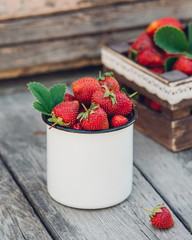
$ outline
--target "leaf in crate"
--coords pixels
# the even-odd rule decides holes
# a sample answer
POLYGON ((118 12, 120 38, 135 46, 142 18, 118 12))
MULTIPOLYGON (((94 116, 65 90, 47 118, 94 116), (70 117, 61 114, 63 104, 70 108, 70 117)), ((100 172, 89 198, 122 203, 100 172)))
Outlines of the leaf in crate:
POLYGON ((137 57, 138 51, 134 50, 135 49, 130 49, 129 52, 129 58, 135 62, 137 61, 137 57))
POLYGON ((192 22, 189 22, 188 27, 188 33, 189 47, 189 51, 192 55, 192 22))
POLYGON ((50 115, 50 113, 45 109, 44 108, 39 102, 34 102, 33 105, 34 109, 35 109, 40 112, 46 115, 50 115))
POLYGON ((66 90, 66 84, 59 84, 55 85, 49 89, 50 94, 52 99, 52 109, 57 105, 62 102, 64 101, 64 97, 66 90))
POLYGON ((31 92, 38 101, 43 108, 45 110, 50 114, 52 110, 52 104, 51 104, 52 102, 51 95, 49 91, 44 85, 37 82, 31 82, 27 84, 28 87, 31 92))
POLYGON ((157 30, 154 36, 154 38, 155 44, 161 48, 169 53, 183 53, 185 54, 189 49, 189 44, 186 36, 184 32, 179 29, 175 27, 169 26, 164 26, 157 30))
POLYGON ((179 57, 168 57, 165 61, 165 71, 167 72, 172 70, 173 69, 173 65, 174 65, 176 61, 179 57))

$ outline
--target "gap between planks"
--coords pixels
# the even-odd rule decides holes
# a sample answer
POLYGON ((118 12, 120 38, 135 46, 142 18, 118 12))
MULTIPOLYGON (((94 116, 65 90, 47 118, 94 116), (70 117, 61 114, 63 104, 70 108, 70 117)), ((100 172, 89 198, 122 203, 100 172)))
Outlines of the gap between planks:
POLYGON ((22 193, 28 203, 31 207, 35 213, 37 217, 44 227, 52 239, 60 239, 60 238, 54 230, 55 229, 51 229, 50 231, 50 227, 47 227, 46 222, 43 221, 43 220, 36 210, 33 205, 33 203, 30 199, 26 194, 25 191, 22 186, 19 182, 18 180, 17 182, 17 178, 14 173, 8 165, 4 157, 1 153, 0 151, 0 160, 3 164, 6 169, 13 179, 15 183, 18 187, 22 193))

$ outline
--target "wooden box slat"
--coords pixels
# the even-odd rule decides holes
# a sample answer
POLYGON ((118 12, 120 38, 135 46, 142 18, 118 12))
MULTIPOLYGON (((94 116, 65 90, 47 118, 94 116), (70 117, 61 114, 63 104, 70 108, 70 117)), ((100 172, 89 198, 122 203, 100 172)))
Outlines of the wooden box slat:
MULTIPOLYGON (((122 75, 114 69, 109 67, 105 65, 105 59, 103 63, 104 72, 113 71, 116 77, 122 86, 124 86, 138 92, 143 95, 161 104, 162 108, 161 112, 154 111, 145 105, 140 102, 136 101, 136 108, 138 112, 138 119, 135 124, 135 127, 140 131, 151 138, 167 148, 172 151, 176 152, 192 147, 192 115, 190 111, 190 105, 192 105, 192 94, 190 99, 186 99, 176 104, 171 104, 157 96, 151 93, 149 89, 139 86, 131 78, 131 80, 122 75)), ((114 51, 116 45, 112 45, 113 50, 109 47, 105 47, 105 50, 113 54, 116 58, 120 58, 124 59, 126 58, 122 49, 116 47, 121 54, 114 51)), ((130 60, 127 58, 122 64, 130 64, 130 60)), ((180 81, 184 84, 188 83, 185 79, 180 81)), ((137 69, 138 64, 133 64, 137 69)), ((126 45, 123 46, 121 42, 120 44, 124 47, 126 48, 126 45)), ((168 85, 170 83, 163 83, 168 85)), ((115 44, 118 45, 118 43, 115 44)))

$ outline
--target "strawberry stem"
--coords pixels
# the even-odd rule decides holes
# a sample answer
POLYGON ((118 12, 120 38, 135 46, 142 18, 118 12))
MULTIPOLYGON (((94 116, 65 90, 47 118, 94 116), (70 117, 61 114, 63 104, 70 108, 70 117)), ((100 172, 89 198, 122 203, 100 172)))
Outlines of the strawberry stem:
POLYGON ((82 105, 85 111, 87 112, 88 110, 84 104, 82 102, 82 105))
POLYGON ((142 208, 152 213, 153 211, 150 210, 142 206, 141 208, 142 208))
POLYGON ((101 79, 102 75, 101 76, 101 71, 99 71, 99 79, 101 79))
POLYGON ((49 127, 49 129, 53 128, 58 122, 57 120, 53 125, 49 127))
POLYGON ((137 92, 135 92, 130 95, 129 96, 130 100, 132 98, 137 94, 139 93, 137 92))

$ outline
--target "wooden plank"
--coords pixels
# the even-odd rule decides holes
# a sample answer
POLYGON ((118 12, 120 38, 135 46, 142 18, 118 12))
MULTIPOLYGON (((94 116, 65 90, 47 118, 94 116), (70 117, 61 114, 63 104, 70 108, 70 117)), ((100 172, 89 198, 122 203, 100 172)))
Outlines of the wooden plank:
POLYGON ((192 196, 192 149, 187 150, 177 153, 173 153, 156 143, 149 138, 136 131, 135 132, 135 164, 155 188, 157 192, 161 194, 163 198, 171 207, 187 228, 190 230, 192 222, 192 204, 191 200, 192 196))
POLYGON ((123 2, 135 2, 138 0, 110 0, 106 1, 98 0, 87 1, 77 0, 40 0, 42 1, 35 0, 31 1, 25 0, 14 0, 14 2, 11 0, 1 0, 0 3, 0 20, 11 19, 33 16, 43 15, 62 12, 78 10, 81 9, 105 6, 113 4, 115 4, 123 2))
POLYGON ((0 147, 7 165, 17 180, 19 185, 25 193, 28 199, 39 214, 40 217, 55 239, 99 239, 106 239, 117 240, 121 239, 140 240, 142 239, 151 240, 159 239, 164 240, 172 239, 177 240, 184 239, 186 240, 191 239, 191 235, 184 227, 180 221, 174 215, 175 224, 174 228, 163 231, 156 229, 148 222, 148 213, 141 209, 141 205, 151 208, 155 205, 163 202, 163 200, 153 189, 150 185, 143 177, 138 170, 134 168, 134 178, 133 191, 128 200, 115 207, 102 210, 88 211, 78 210, 63 206, 57 203, 50 198, 47 192, 46 185, 46 141, 45 134, 37 134, 37 132, 45 133, 45 125, 42 121, 39 113, 35 112, 32 108, 33 97, 28 93, 23 93, 4 96, 0 96, 0 110, 4 113, 0 115, 0 122, 4 123, 4 127, 1 130, 0 147), (15 121, 7 121, 6 118, 13 119, 15 121))
POLYGON ((34 212, 32 208, 26 200, 22 193, 5 167, 3 163, 0 158, 0 200, 1 204, 0 207, 0 239, 6 240, 31 239, 42 239, 46 240, 53 239, 49 235, 44 227, 34 212))
POLYGON ((32 74, 39 72, 44 72, 56 70, 67 69, 75 67, 80 67, 92 64, 100 64, 100 49, 104 44, 122 39, 124 40, 136 35, 141 31, 139 29, 134 31, 128 31, 117 33, 106 33, 101 35, 97 35, 93 37, 82 37, 71 39, 59 40, 27 44, 26 45, 10 47, 0 48, 0 60, 1 64, 0 69, 0 79, 19 76, 24 75, 32 74))
POLYGON ((116 5, 105 8, 90 9, 85 12, 80 11, 67 13, 60 15, 56 15, 44 17, 31 18, 20 20, 4 22, 0 23, 1 38, 0 39, 0 45, 13 44, 51 39, 65 38, 86 35, 95 34, 112 31, 119 31, 132 28, 132 29, 140 27, 144 28, 153 20, 163 16, 173 15, 182 20, 187 20, 192 17, 190 9, 192 6, 191 0, 185 0, 184 2, 179 1, 177 5, 172 1, 167 1, 166 8, 164 3, 159 5, 159 1, 149 2, 141 2, 133 5, 127 4, 116 5), (180 9, 181 10, 176 12, 176 9, 180 9))

